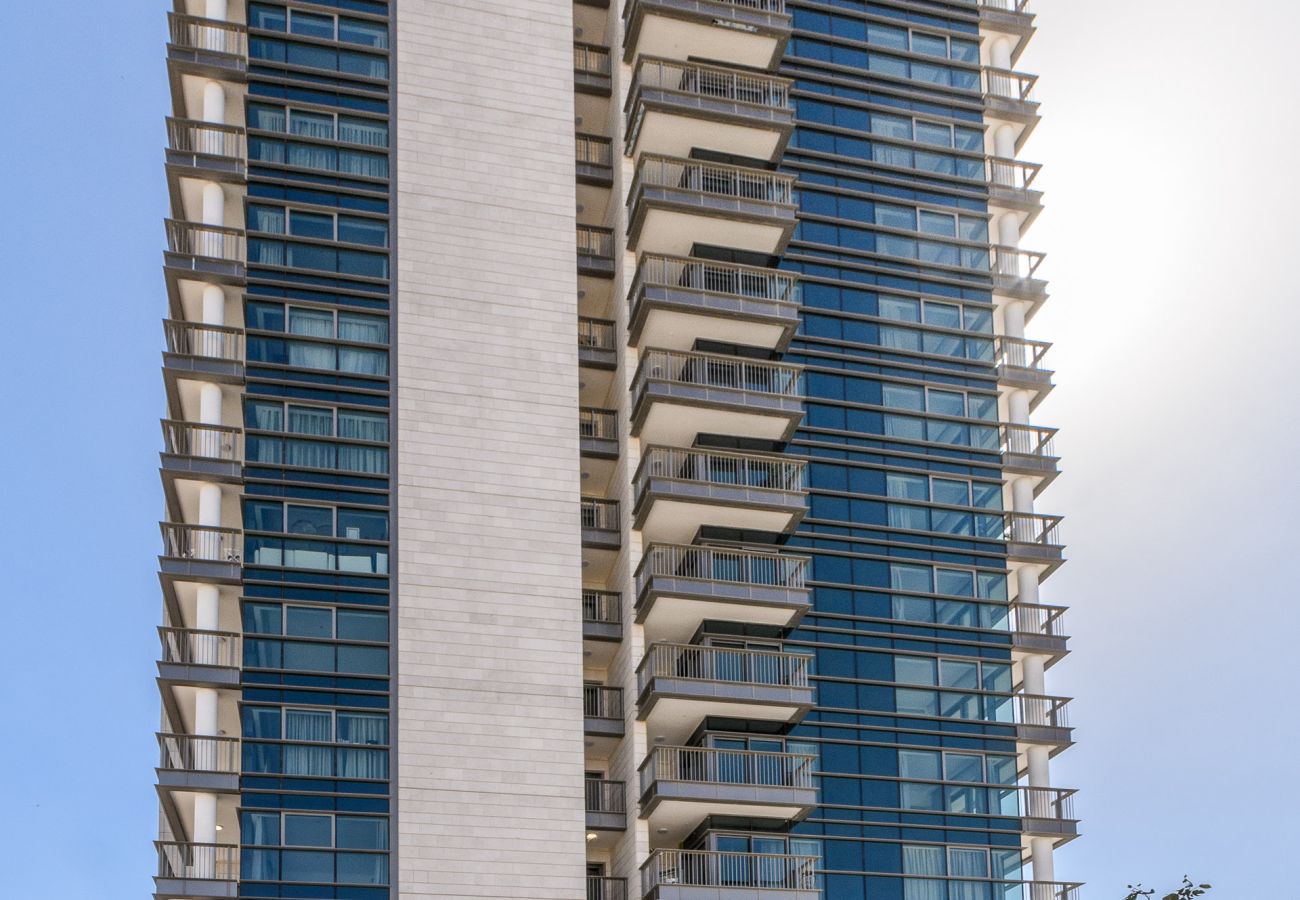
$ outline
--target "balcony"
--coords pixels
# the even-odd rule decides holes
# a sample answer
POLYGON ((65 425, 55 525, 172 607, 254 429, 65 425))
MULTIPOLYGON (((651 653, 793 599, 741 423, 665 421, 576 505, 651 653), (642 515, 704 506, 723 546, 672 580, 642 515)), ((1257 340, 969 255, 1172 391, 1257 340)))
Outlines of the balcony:
POLYGON ((203 582, 238 583, 241 575, 242 534, 238 529, 189 525, 184 523, 167 522, 160 524, 164 548, 159 564, 163 577, 185 580, 198 580, 203 582))
POLYGON ((995 245, 990 247, 990 264, 994 285, 994 292, 1013 299, 1024 300, 1032 305, 1026 316, 1028 321, 1047 298, 1047 282, 1035 276, 1045 258, 1045 254, 1005 246, 995 245))
POLYGON ((245 233, 239 229, 211 226, 180 220, 166 220, 166 231, 168 248, 165 254, 165 266, 182 274, 192 274, 224 282, 240 281, 244 279, 247 256, 245 233))
POLYGON ((599 756, 609 756, 625 732, 623 693, 621 688, 586 683, 583 688, 584 722, 584 735, 587 748, 599 756))
POLYGON ((1019 563, 1046 565, 1050 574, 1064 562, 1064 546, 1060 526, 1064 518, 1060 516, 1031 513, 1008 512, 1004 514, 1007 527, 1006 538, 1008 542, 1007 550, 1008 558, 1019 563))
MULTIPOLYGON (((621 878, 588 875, 587 880, 587 887, 586 900, 628 900, 627 879, 621 878)), ((584 2, 584 0, 577 0, 577 2, 584 2)))
POLYGON ((201 479, 234 482, 240 479, 242 472, 242 430, 234 427, 202 425, 183 421, 165 420, 161 422, 164 439, 164 449, 161 455, 161 468, 167 477, 182 477, 193 476, 201 479))
POLYGON ((791 80, 718 66, 644 57, 638 62, 626 106, 626 147, 629 155, 652 154, 687 158, 694 149, 708 149, 753 159, 778 160, 794 128, 794 114, 789 95, 791 80))
POLYGON ((625 831, 627 826, 626 791, 625 782, 588 778, 585 781, 585 800, 586 826, 589 831, 625 831))
POLYGON ((650 828, 658 843, 679 843, 708 816, 729 816, 795 821, 808 813, 817 801, 813 778, 814 757, 810 755, 694 747, 655 746, 640 767, 641 816, 649 820, 650 828))
POLYGON ((242 24, 175 13, 168 13, 169 31, 168 62, 175 68, 191 74, 223 80, 242 81, 246 75, 248 63, 248 43, 246 26, 242 24))
POLYGON ((233 898, 238 895, 237 882, 240 873, 239 846, 232 844, 205 844, 159 841, 155 843, 158 854, 158 868, 155 880, 155 896, 171 898, 233 898))
POLYGON ((802 369, 794 365, 705 353, 650 349, 643 352, 632 386, 633 402, 632 433, 647 443, 683 446, 693 444, 698 434, 714 434, 784 441, 793 435, 804 415, 802 369))
POLYGON ((1048 655, 1056 662, 1068 652, 1068 637, 1063 626, 1064 607, 1013 602, 1010 607, 1012 630, 1012 648, 1025 653, 1048 655))
POLYGON ((664 642, 651 645, 637 670, 638 698, 638 717, 647 722, 647 734, 672 742, 686 741, 703 720, 711 716, 786 724, 796 722, 814 705, 814 691, 809 678, 812 657, 804 654, 664 642))
POLYGON ((1041 169, 1042 165, 989 156, 986 160, 986 169, 989 187, 989 206, 1013 211, 1022 214, 1021 228, 1022 232, 1030 226, 1043 209, 1043 194, 1032 186, 1041 169))
POLYGON ((628 0, 624 8, 624 60, 630 63, 638 54, 681 59, 698 58, 721 60, 758 69, 773 68, 780 59, 791 34, 791 17, 786 13, 784 0, 628 0))
POLYGON ((1054 447, 1054 438, 1058 429, 1003 423, 1000 427, 1004 470, 1009 474, 1037 476, 1040 480, 1035 492, 1040 491, 1059 474, 1059 458, 1054 447))
POLYGON ((684 642, 692 638, 706 619, 790 627, 810 608, 810 590, 805 583, 809 558, 775 553, 717 547, 652 544, 646 548, 636 572, 636 620, 645 626, 647 640, 684 642))
POLYGON ((246 175, 246 133, 243 127, 178 118, 167 118, 168 144, 165 163, 187 175, 211 180, 241 182, 246 175))
POLYGON ((774 454, 752 454, 652 446, 645 448, 632 484, 636 502, 632 527, 642 531, 644 540, 689 543, 704 525, 773 533, 791 532, 807 511, 806 463, 801 460, 774 454))
POLYGON ((157 735, 160 751, 158 774, 158 787, 183 791, 196 791, 230 793, 237 791, 241 763, 240 742, 237 738, 161 733, 157 735))
POLYGON ((608 48, 595 44, 574 42, 574 66, 575 88, 576 92, 608 97, 612 90, 612 75, 611 56, 608 48))
POLYGON ((642 154, 629 196, 628 247, 644 252, 680 256, 688 256, 699 243, 770 255, 780 254, 787 244, 795 228, 794 176, 754 168, 642 154))
POLYGON ((580 275, 603 278, 612 278, 614 274, 614 235, 611 229, 582 225, 578 225, 576 233, 577 247, 577 268, 580 275))
POLYGON ((995 355, 999 382, 1006 386, 1031 392, 1030 410, 1034 409, 1053 387, 1053 371, 1045 366, 1044 359, 1051 347, 1051 343, 1004 336, 998 336, 995 340, 995 355))
POLYGON ((579 365, 605 369, 617 369, 616 323, 612 321, 581 317, 578 322, 579 365))
POLYGON ((1012 55, 1013 61, 1018 57, 1034 32, 1034 14, 1030 9, 1030 0, 979 0, 980 28, 984 31, 1006 34, 1018 39, 1012 55))
POLYGON ((575 137, 575 154, 576 178, 579 183, 608 189, 613 184, 613 155, 611 139, 596 135, 578 133, 575 137))
POLYGON ((799 324, 799 276, 779 270, 699 259, 646 254, 641 257, 629 297, 630 312, 629 331, 631 344, 681 351, 691 350, 697 340, 712 340, 778 351, 785 351, 799 324))
POLYGON ((1022 133, 1021 142, 1039 118, 1039 103, 1032 97, 1038 76, 1005 69, 986 67, 983 71, 983 91, 986 113, 990 118, 1006 120, 1027 126, 1022 133))
POLYGON ((173 683, 216 688, 238 686, 243 636, 238 633, 166 627, 160 627, 158 631, 162 647, 161 656, 158 665, 160 678, 173 683))
POLYGON ((582 456, 610 459, 616 459, 619 455, 618 419, 616 410, 581 407, 579 411, 579 432, 582 456))
POLYGON ((582 498, 580 508, 583 546, 595 549, 618 549, 621 545, 621 520, 618 501, 591 498, 582 498))
POLYGON ((585 588, 582 591, 582 616, 584 641, 617 642, 622 640, 622 593, 585 588))
POLYGON ((819 861, 818 857, 752 853, 731 853, 714 851, 659 849, 652 852, 641 868, 643 900, 807 900, 821 900, 822 894, 818 886, 815 871, 819 861))
POLYGON ((163 363, 166 374, 176 376, 196 376, 205 381, 235 384, 242 384, 245 370, 245 338, 242 329, 177 320, 165 320, 163 324, 166 342, 163 363))
POLYGON ((1072 743, 1072 729, 1069 723, 1068 711, 1069 699, 1065 698, 1038 695, 1018 694, 1013 697, 1016 735, 1019 742, 1050 745, 1058 752, 1072 743))

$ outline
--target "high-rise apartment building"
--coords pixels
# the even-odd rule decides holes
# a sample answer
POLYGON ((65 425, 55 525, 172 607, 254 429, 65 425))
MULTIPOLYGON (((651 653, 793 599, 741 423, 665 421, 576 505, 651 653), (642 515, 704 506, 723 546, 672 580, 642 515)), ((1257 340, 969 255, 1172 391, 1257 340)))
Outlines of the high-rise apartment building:
POLYGON ((1035 23, 1022 0, 176 0, 167 51, 174 106, 168 124, 165 488, 157 898, 748 900, 1077 900, 1077 885, 1057 881, 1052 850, 1077 834, 1070 791, 1054 786, 1049 759, 1072 742, 1064 699, 1050 695, 1044 672, 1067 653, 1060 608, 1040 601, 1039 584, 1063 562, 1058 517, 1037 512, 1034 499, 1058 474, 1052 430, 1030 420, 1052 385, 1045 345, 1024 332, 1047 292, 1021 236, 1042 208, 1033 165, 1019 158, 1039 116, 1032 77, 1015 68, 1035 23))

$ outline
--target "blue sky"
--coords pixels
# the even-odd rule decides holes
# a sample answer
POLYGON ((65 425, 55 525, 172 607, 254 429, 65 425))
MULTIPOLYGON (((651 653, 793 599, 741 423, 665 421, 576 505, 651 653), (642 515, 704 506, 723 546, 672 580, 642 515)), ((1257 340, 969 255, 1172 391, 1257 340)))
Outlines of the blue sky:
MULTIPOLYGON (((1080 744, 1053 764, 1057 784, 1079 788, 1085 836, 1058 854, 1058 878, 1088 881, 1087 897, 1118 900, 1130 879, 1170 885, 1185 871, 1218 884, 1223 898, 1278 896, 1290 879, 1294 816, 1276 797, 1300 736, 1293 699, 1297 590, 1289 580, 1300 486, 1292 466, 1300 451, 1294 336, 1300 328, 1294 225, 1288 213, 1300 200, 1293 37, 1300 29, 1296 4, 1263 0, 1238 5, 1239 25, 1211 0, 1035 0, 1041 31, 1020 66, 1039 73, 1046 117, 1023 156, 1044 163, 1048 210, 1023 243, 1048 252, 1054 299, 1028 329, 1031 337, 1053 340, 1059 388, 1036 412, 1036 422, 1061 426, 1066 473, 1040 501, 1042 511, 1065 512, 1071 562, 1044 586, 1044 601, 1069 605, 1075 654, 1048 675, 1052 691, 1078 696, 1073 712, 1080 744)), ((7 896, 124 900, 149 894, 157 807, 152 786, 158 706, 153 680, 160 604, 155 569, 161 501, 156 465, 163 400, 158 367, 164 297, 160 265, 166 199, 162 168, 166 96, 164 3, 45 0, 6 11, 11 40, 0 60, 6 216, 0 218, 8 325, 1 333, 0 370, 12 414, 0 453, 10 477, 0 490, 0 551, 9 616, 0 690, 10 722, 36 723, 0 741, 0 832, 7 896)))

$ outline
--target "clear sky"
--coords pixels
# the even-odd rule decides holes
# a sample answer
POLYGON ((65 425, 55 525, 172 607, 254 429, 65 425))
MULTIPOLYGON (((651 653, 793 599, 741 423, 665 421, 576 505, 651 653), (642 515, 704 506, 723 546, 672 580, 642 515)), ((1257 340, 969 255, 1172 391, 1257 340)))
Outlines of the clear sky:
MULTIPOLYGON (((1023 244, 1047 251, 1054 298, 1029 327, 1030 337, 1052 340, 1059 387, 1035 414, 1038 423, 1061 426, 1066 473, 1039 503, 1042 511, 1065 512, 1071 562, 1044 586, 1045 601, 1069 605, 1074 656, 1048 674, 1052 690, 1079 697, 1072 710, 1080 743, 1053 765, 1057 784, 1079 788, 1084 837, 1058 854, 1058 877, 1087 881, 1090 900, 1118 900, 1130 879, 1170 885, 1185 871, 1219 885, 1223 900, 1284 895, 1300 828, 1284 801, 1300 735, 1294 695, 1298 592, 1285 573, 1293 566, 1300 481, 1289 467, 1300 454, 1300 382, 1295 371, 1300 269, 1294 211, 1300 201, 1300 78, 1294 73, 1300 4, 1285 0, 1034 0, 1041 29, 1020 67, 1040 74, 1045 120, 1022 155, 1044 163, 1048 209, 1023 244)), ((0 660, 0 699, 11 727, 0 744, 0 851, 7 897, 130 900, 150 894, 157 806, 152 788, 159 706, 153 681, 160 603, 155 571, 161 501, 156 465, 163 400, 158 367, 164 297, 160 266, 166 199, 162 168, 166 90, 164 0, 44 0, 7 9, 8 43, 0 56, 3 186, 0 246, 8 326, 0 330, 0 374, 11 412, 0 454, 8 476, 0 492, 0 556, 7 627, 0 660)))

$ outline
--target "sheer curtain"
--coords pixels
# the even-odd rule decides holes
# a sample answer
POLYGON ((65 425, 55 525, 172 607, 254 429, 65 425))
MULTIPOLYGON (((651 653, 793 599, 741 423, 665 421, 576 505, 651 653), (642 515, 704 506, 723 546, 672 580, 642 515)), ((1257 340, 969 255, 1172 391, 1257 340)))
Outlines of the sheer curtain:
MULTIPOLYGON (((956 877, 966 878, 985 879, 989 878, 988 858, 987 851, 980 849, 972 849, 950 848, 949 855, 950 874, 956 877)), ((950 900, 990 900, 992 887, 988 882, 966 881, 955 881, 950 884, 950 900)))
POLYGON ((338 318, 338 335, 341 340, 369 343, 383 344, 388 342, 389 338, 388 320, 381 317, 340 312, 338 318))
MULTIPOLYGON (((285 739, 297 741, 328 742, 332 739, 332 714, 328 712, 304 710, 285 710, 285 739)), ((327 776, 332 775, 332 750, 327 747, 285 746, 285 774, 327 776)))
MULTIPOLYGON (((909 875, 945 875, 944 851, 942 847, 910 846, 904 845, 903 850, 903 872, 909 875)), ((904 900, 946 900, 945 881, 914 878, 904 879, 904 900)))

